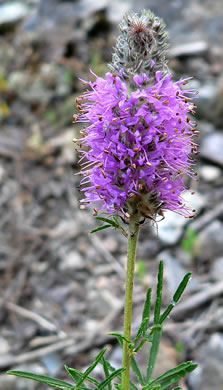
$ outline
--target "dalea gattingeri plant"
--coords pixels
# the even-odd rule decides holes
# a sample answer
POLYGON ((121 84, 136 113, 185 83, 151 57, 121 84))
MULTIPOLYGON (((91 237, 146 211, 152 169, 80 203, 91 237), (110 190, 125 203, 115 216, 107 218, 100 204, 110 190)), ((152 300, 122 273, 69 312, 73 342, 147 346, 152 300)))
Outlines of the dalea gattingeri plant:
MULTIPOLYGON (((181 79, 174 82, 169 71, 166 56, 168 45, 164 22, 149 11, 143 10, 140 16, 133 13, 126 13, 120 26, 120 35, 117 39, 108 73, 103 77, 94 76, 95 81, 83 81, 89 89, 76 100, 80 114, 74 116, 74 122, 84 123, 80 138, 73 141, 78 145, 80 157, 81 174, 80 190, 85 195, 81 201, 81 208, 92 207, 94 216, 104 224, 90 231, 94 233, 105 228, 117 228, 128 239, 128 248, 123 333, 113 333, 122 348, 122 366, 118 369, 113 367, 106 358, 106 348, 102 349, 88 369, 83 372, 64 366, 74 383, 67 382, 51 377, 19 371, 10 371, 8 373, 39 381, 60 389, 85 389, 152 390, 163 390, 176 383, 185 375, 195 369, 196 365, 190 361, 182 363, 156 378, 152 376, 158 352, 163 323, 179 300, 190 278, 190 273, 186 274, 175 293, 169 306, 161 313, 162 288, 163 284, 163 262, 159 266, 157 287, 153 318, 151 318, 151 288, 147 291, 141 323, 135 338, 131 336, 132 301, 136 251, 139 230, 145 220, 156 222, 164 217, 165 210, 170 210, 188 218, 193 217, 195 210, 191 210, 181 197, 185 187, 183 177, 195 178, 196 174, 193 170, 194 160, 192 155, 197 153, 197 146, 193 137, 198 135, 192 116, 194 112, 194 105, 191 100, 197 91, 185 88, 189 79, 181 79), (147 373, 142 373, 136 358, 146 343, 148 347, 147 373), (97 364, 102 364, 104 371, 104 378, 100 383, 91 375, 97 364)), ((180 390, 178 385, 174 390, 180 390)))

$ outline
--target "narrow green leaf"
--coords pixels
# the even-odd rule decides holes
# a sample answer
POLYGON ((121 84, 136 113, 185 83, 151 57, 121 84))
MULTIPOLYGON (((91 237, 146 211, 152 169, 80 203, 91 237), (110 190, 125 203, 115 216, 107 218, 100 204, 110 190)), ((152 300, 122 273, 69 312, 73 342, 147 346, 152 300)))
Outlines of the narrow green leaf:
POLYGON ((130 384, 130 389, 133 390, 138 390, 137 386, 133 383, 135 382, 130 381, 129 386, 130 384))
POLYGON ((159 324, 156 324, 152 326, 149 334, 148 335, 149 337, 148 338, 152 335, 157 331, 158 331, 162 330, 162 326, 158 323, 159 324))
POLYGON ((158 279, 157 286, 156 299, 154 313, 154 323, 157 324, 159 323, 160 314, 161 306, 162 295, 163 279, 163 261, 160 261, 159 266, 158 279))
POLYGON ((171 303, 171 304, 168 305, 167 309, 163 312, 161 316, 160 317, 159 322, 161 325, 168 316, 173 309, 175 305, 171 303))
POLYGON ((93 229, 90 231, 90 234, 92 234, 98 231, 103 230, 107 228, 111 227, 111 224, 107 225, 103 225, 93 229))
POLYGON ((191 277, 191 273, 187 273, 181 282, 173 296, 171 304, 170 304, 160 317, 159 322, 161 324, 163 323, 175 306, 177 302, 178 302, 184 291, 191 277))
POLYGON ((152 386, 152 388, 150 384, 148 384, 141 389, 143 390, 160 390, 161 385, 160 387, 160 385, 152 386))
MULTIPOLYGON (((74 383, 78 382, 79 378, 80 380, 80 375, 78 375, 75 371, 77 370, 72 369, 69 367, 65 365, 64 367, 67 372, 71 377, 73 379, 74 383)), ((85 386, 84 383, 83 386, 85 386)))
POLYGON ((142 390, 160 390, 160 385, 151 386, 150 382, 147 384, 143 387, 142 386, 142 390))
POLYGON ((134 353, 137 353, 143 346, 147 340, 147 338, 143 338, 140 342, 133 350, 134 353))
POLYGON ((187 273, 181 282, 175 293, 173 297, 173 302, 178 302, 188 283, 191 277, 191 272, 187 273))
POLYGON ((140 384, 140 385, 144 386, 145 385, 145 381, 142 374, 136 361, 134 357, 132 357, 130 362, 131 366, 132 369, 137 379, 140 384))
POLYGON ((146 296, 146 298, 143 311, 142 318, 142 322, 146 317, 147 319, 147 320, 144 325, 143 334, 144 336, 149 326, 150 313, 151 307, 151 295, 152 289, 150 288, 148 288, 146 296))
POLYGON ((96 216, 96 219, 107 223, 111 225, 116 228, 118 228, 120 224, 116 222, 115 221, 104 217, 96 216))
POLYGON ((188 362, 184 362, 175 367, 171 369, 170 369, 164 373, 153 380, 151 381, 150 385, 156 384, 158 382, 162 381, 170 376, 177 374, 183 370, 187 369, 189 367, 193 364, 192 361, 186 361, 188 362))
MULTIPOLYGON (((69 375, 71 376, 75 383, 77 383, 79 380, 83 375, 84 374, 80 371, 76 369, 65 366, 65 368, 69 375)), ((97 387, 99 384, 99 382, 95 379, 87 375, 86 380, 96 385, 97 387)), ((82 386, 86 387, 83 383, 82 386)))
MULTIPOLYGON (((109 361, 105 359, 109 370, 112 372, 116 371, 116 369, 111 365, 109 361)), ((135 384, 130 380, 130 389, 133 390, 138 390, 135 384)), ((121 381, 121 374, 118 374, 117 376, 121 381)), ((115 386, 116 386, 115 382, 114 385, 115 386)), ((102 364, 102 361, 101 362, 102 364)))
POLYGON ((101 390, 105 388, 110 382, 111 384, 112 379, 113 379, 119 376, 125 369, 126 368, 121 368, 116 370, 111 374, 109 375, 110 376, 105 379, 105 380, 101 382, 97 389, 97 390, 101 390))
POLYGON ((112 216, 113 221, 119 226, 120 226, 120 223, 117 217, 116 216, 112 216))
POLYGON ((151 343, 153 340, 153 336, 155 332, 163 330, 161 324, 155 324, 157 325, 153 325, 149 333, 142 337, 142 339, 138 345, 133 349, 133 352, 136 353, 140 350, 145 343, 146 342, 147 342, 151 343))
POLYGON ((146 379, 147 383, 150 380, 155 364, 159 348, 160 340, 162 332, 162 330, 158 330, 154 333, 152 343, 149 355, 147 370, 146 379))
POLYGON ((144 336, 144 339, 147 341, 152 342, 153 340, 153 335, 158 331, 162 330, 162 325, 158 324, 154 325, 151 328, 149 333, 144 336))
POLYGON ((150 344, 153 340, 153 334, 158 330, 162 330, 162 326, 159 324, 155 325, 154 324, 150 331, 150 333, 144 336, 143 337, 139 344, 140 345, 138 345, 134 348, 133 352, 137 353, 142 347, 145 343, 146 342, 150 342, 150 344))
POLYGON ((13 375, 37 381, 48 385, 49 386, 61 389, 62 388, 64 389, 69 388, 69 389, 74 387, 73 384, 70 383, 59 379, 47 376, 46 375, 34 374, 30 372, 21 371, 13 370, 9 370, 11 371, 7 371, 7 374, 13 375))
POLYGON ((118 390, 123 390, 123 388, 121 384, 115 383, 114 384, 115 388, 118 390))
POLYGON ((103 360, 104 359, 106 363, 109 370, 109 371, 113 372, 117 370, 110 364, 110 362, 103 357, 100 362, 102 365, 103 367, 103 360))
POLYGON ((145 334, 145 324, 149 323, 148 322, 148 317, 145 317, 142 321, 140 325, 136 335, 133 341, 133 344, 135 344, 139 339, 142 334, 145 334))
POLYGON ((146 298, 144 305, 144 306, 141 323, 138 330, 136 337, 135 337, 133 342, 134 344, 137 342, 141 335, 145 336, 147 330, 149 326, 150 313, 151 303, 151 293, 152 289, 150 287, 147 291, 146 298))
MULTIPOLYGON (((153 339, 153 335, 154 331, 151 335, 151 333, 148 335, 146 335, 144 336, 142 341, 145 342, 150 342, 151 343, 153 339)), ((134 352, 136 351, 137 352, 135 349, 134 352)))
POLYGON ((181 390, 183 389, 179 386, 178 386, 173 389, 174 390, 181 390))
POLYGON ((191 364, 191 365, 177 374, 176 374, 165 380, 161 383, 161 385, 160 390, 164 390, 168 388, 170 386, 174 384, 180 380, 182 378, 188 373, 193 371, 197 366, 197 364, 191 364))
POLYGON ((95 358, 94 362, 89 366, 83 374, 83 375, 79 380, 76 385, 76 387, 79 387, 93 370, 97 365, 98 364, 105 353, 106 352, 106 348, 103 348, 95 358))
MULTIPOLYGON (((104 371, 106 379, 107 378, 109 377, 109 369, 106 359, 103 357, 102 356, 101 363, 103 366, 104 371)), ((111 383, 108 383, 108 390, 112 390, 112 388, 111 383)))
POLYGON ((132 342, 123 335, 117 332, 110 332, 112 333, 108 333, 108 334, 116 337, 118 341, 122 348, 123 342, 124 341, 125 341, 130 344, 132 342))
MULTIPOLYGON (((116 371, 116 368, 115 368, 111 365, 109 361, 104 358, 104 359, 106 362, 107 366, 109 370, 109 371, 114 372, 116 371)), ((121 379, 121 375, 120 373, 117 377, 120 379, 121 379)), ((103 366, 102 362, 102 358, 100 362, 103 366)))

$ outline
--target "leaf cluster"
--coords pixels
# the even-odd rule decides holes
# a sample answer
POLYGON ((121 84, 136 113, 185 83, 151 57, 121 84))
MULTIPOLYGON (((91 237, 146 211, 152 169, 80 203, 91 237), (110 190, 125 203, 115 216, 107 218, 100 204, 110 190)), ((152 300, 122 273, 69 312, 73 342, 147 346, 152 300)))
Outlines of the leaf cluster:
POLYGON ((115 378, 121 378, 121 374, 124 368, 116 369, 110 365, 108 361, 104 357, 106 350, 104 347, 95 358, 92 364, 86 369, 84 373, 76 369, 69 367, 65 365, 65 369, 70 376, 74 382, 74 384, 52 377, 44 375, 34 374, 30 372, 11 370, 6 373, 30 379, 46 384, 50 387, 55 388, 62 390, 89 390, 94 389, 101 390, 105 389, 110 390, 112 389, 111 385, 111 381, 115 378), (94 369, 99 363, 102 364, 104 371, 105 375, 105 379, 101 382, 98 381, 90 375, 94 369), (84 382, 88 382, 87 386, 84 382), (88 387, 92 385, 95 387, 88 387))
POLYGON ((91 234, 95 233, 101 230, 107 229, 108 228, 113 227, 120 230, 125 237, 127 237, 128 234, 127 233, 123 228, 120 223, 117 217, 113 216, 112 216, 111 220, 110 218, 100 217, 102 216, 96 216, 95 218, 105 223, 105 224, 99 226, 91 230, 90 233, 91 234))
MULTIPOLYGON (((131 368, 142 390, 164 390, 177 382, 188 373, 194 370, 198 366, 190 361, 180 364, 174 368, 167 371, 153 380, 152 376, 158 353, 162 330, 163 323, 180 299, 191 277, 191 273, 187 273, 179 285, 173 297, 171 302, 161 315, 162 294, 163 284, 163 263, 161 260, 159 267, 157 286, 153 320, 150 322, 151 312, 151 288, 148 289, 144 306, 141 322, 137 333, 133 341, 127 340, 129 344, 129 351, 131 358, 131 368), (135 356, 147 341, 151 344, 148 356, 146 375, 143 375, 137 362, 135 356), (149 322, 153 323, 151 327, 149 322)), ((120 345, 122 346, 123 340, 127 341, 121 334, 117 333, 111 333, 116 336, 120 345)), ((131 390, 136 390, 137 388, 132 381, 130 384, 131 390)), ((181 390, 179 386, 172 390, 181 390)))
MULTIPOLYGON (((134 340, 128 340, 121 334, 117 332, 109 333, 116 337, 121 347, 123 347, 123 341, 128 342, 129 353, 131 357, 131 368, 139 384, 138 388, 134 381, 130 381, 130 389, 133 390, 164 390, 175 384, 188 373, 194 370, 198 366, 190 361, 182 363, 171 369, 154 379, 153 380, 152 376, 158 353, 162 330, 163 322, 169 315, 179 300, 191 277, 191 273, 187 273, 179 285, 168 307, 161 313, 162 294, 163 284, 163 263, 161 260, 159 267, 156 296, 153 319, 151 321, 151 288, 148 289, 145 302, 140 325, 134 340), (146 375, 142 373, 135 357, 145 343, 150 343, 150 347, 148 357, 146 375)), ((121 375, 125 368, 115 369, 104 356, 106 350, 104 347, 95 358, 92 364, 83 372, 65 365, 65 369, 74 382, 74 384, 55 378, 43 375, 34 374, 29 372, 11 370, 7 373, 14 375, 38 381, 51 387, 63 390, 104 390, 102 389, 112 390, 112 382, 115 378, 119 382, 114 382, 113 384, 117 390, 123 390, 120 383, 121 379, 121 375), (102 364, 105 378, 100 382, 90 375, 94 369, 98 364, 102 364)), ((178 386, 172 390, 179 390, 182 388, 178 386)))

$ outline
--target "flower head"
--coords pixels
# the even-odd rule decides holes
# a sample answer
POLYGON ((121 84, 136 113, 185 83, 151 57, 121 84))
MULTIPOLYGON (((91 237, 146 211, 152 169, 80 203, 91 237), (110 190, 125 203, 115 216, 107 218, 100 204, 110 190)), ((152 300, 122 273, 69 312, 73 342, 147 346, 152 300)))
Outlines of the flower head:
POLYGON ((134 88, 134 82, 132 82, 134 75, 144 73, 150 76, 148 80, 150 85, 153 83, 157 71, 162 71, 162 75, 169 73, 166 56, 168 45, 167 41, 168 37, 165 27, 166 27, 164 21, 156 16, 149 10, 143 10, 139 16, 133 12, 127 12, 124 16, 122 21, 119 26, 120 34, 117 38, 112 57, 112 61, 109 67, 112 72, 118 73, 122 70, 122 79, 128 80, 129 84, 134 88))
POLYGON ((127 85, 117 74, 107 73, 105 78, 97 77, 94 82, 88 82, 91 90, 84 93, 79 100, 81 112, 76 119, 80 122, 89 123, 82 132, 83 136, 78 142, 86 148, 80 150, 81 155, 80 162, 82 168, 80 173, 84 176, 80 187, 86 197, 81 201, 84 206, 98 204, 99 208, 111 213, 121 212, 128 216, 136 212, 145 217, 153 218, 167 209, 175 211, 186 216, 190 216, 190 212, 180 196, 185 189, 182 176, 186 174, 193 178, 191 153, 196 152, 196 145, 191 138, 196 132, 194 122, 189 118, 188 114, 193 112, 194 107, 188 95, 195 92, 180 88, 188 80, 171 81, 171 75, 162 77, 162 73, 158 71, 155 76, 155 82, 148 88, 148 76, 144 74, 134 76, 135 89, 129 93, 127 85))

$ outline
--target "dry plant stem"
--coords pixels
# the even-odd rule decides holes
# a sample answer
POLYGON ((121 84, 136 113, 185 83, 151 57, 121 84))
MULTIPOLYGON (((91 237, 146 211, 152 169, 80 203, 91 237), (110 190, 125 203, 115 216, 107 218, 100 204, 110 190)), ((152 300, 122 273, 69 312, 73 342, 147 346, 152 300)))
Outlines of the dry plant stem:
MULTIPOLYGON (((137 222, 137 218, 131 217, 129 226, 128 249, 127 267, 126 276, 125 304, 124 311, 124 335, 126 339, 131 340, 131 330, 132 308, 133 285, 134 279, 134 274, 136 253, 136 249, 138 237, 139 229, 139 225, 137 222)), ((128 342, 123 340, 123 348, 122 365, 125 369, 122 375, 122 386, 123 390, 129 390, 130 363, 131 358, 129 352, 128 342)))

